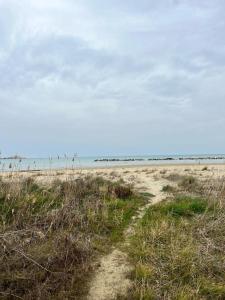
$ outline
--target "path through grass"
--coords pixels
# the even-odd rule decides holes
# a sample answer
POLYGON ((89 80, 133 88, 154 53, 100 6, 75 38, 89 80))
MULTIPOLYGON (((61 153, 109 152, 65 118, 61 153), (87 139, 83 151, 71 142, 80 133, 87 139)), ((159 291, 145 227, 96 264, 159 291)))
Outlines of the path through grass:
POLYGON ((203 198, 187 196, 180 196, 172 200, 163 202, 149 208, 143 219, 139 223, 131 240, 131 245, 128 250, 133 263, 135 264, 135 269, 132 275, 134 286, 127 299, 225 299, 225 237, 225 209, 217 202, 213 202, 203 198))
POLYGON ((57 180, 51 185, 45 186, 37 185, 32 178, 21 181, 19 178, 0 182, 0 273, 0 299, 11 299, 15 298, 28 299, 84 299, 88 291, 88 280, 96 267, 93 263, 100 254, 109 252, 112 245, 120 241, 124 230, 139 207, 145 204, 144 198, 136 195, 130 186, 120 182, 111 182, 100 177, 92 177, 88 176, 84 178, 62 182, 57 180))

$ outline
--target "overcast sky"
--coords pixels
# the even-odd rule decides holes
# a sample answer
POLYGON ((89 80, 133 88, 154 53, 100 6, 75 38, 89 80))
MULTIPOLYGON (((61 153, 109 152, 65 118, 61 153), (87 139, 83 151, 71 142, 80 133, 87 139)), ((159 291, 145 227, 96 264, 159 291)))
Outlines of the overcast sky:
POLYGON ((5 154, 21 154, 29 156, 44 156, 76 152, 80 155, 127 154, 158 154, 225 153, 225 1, 221 0, 156 0, 10 0, 0 0, 0 150, 5 154))

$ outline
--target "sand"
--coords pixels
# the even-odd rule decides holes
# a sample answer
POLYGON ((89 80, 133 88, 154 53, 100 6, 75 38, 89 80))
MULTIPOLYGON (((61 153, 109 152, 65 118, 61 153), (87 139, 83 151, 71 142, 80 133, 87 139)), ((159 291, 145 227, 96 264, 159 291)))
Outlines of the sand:
POLYGON ((137 190, 141 190, 142 192, 151 190, 152 179, 158 178, 162 178, 174 173, 181 175, 189 175, 196 176, 203 179, 210 178, 214 177, 215 178, 221 177, 225 175, 225 164, 215 164, 201 165, 197 164, 177 165, 170 165, 134 166, 113 167, 97 168, 51 170, 35 171, 13 172, 0 172, 0 176, 4 178, 18 178, 22 179, 23 178, 32 177, 36 178, 37 182, 48 183, 57 179, 66 180, 80 177, 90 175, 95 175, 104 177, 113 180, 117 180, 121 178, 126 182, 134 185, 137 190), (203 171, 203 167, 207 166, 207 170, 203 171))

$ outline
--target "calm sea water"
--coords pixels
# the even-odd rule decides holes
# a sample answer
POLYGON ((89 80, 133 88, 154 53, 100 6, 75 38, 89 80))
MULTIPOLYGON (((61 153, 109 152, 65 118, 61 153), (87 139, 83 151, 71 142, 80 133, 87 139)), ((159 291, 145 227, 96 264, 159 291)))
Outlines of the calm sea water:
POLYGON ((0 171, 4 172, 5 171, 40 170, 74 168, 97 167, 118 166, 123 165, 149 165, 172 164, 187 164, 196 163, 200 164, 213 163, 225 163, 225 155, 191 155, 183 156, 179 155, 163 156, 153 156, 150 155, 146 156, 128 156, 88 157, 62 158, 40 158, 14 159, 0 159, 0 171), (95 160, 108 159, 109 161, 95 161, 95 160), (122 161, 125 160, 130 160, 130 159, 135 161, 122 161), (117 161, 111 161, 109 160, 115 159, 117 161))

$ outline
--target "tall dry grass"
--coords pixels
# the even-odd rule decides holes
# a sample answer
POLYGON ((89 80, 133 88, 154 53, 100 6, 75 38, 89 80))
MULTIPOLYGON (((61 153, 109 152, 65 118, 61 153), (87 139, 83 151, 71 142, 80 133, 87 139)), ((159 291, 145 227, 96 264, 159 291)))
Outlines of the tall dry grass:
POLYGON ((87 176, 88 177, 64 182, 56 180, 51 186, 40 186, 31 178, 20 180, 11 179, 0 182, 0 280, 0 298, 5 299, 82 299, 86 293, 86 283, 93 267, 93 260, 100 251, 106 251, 112 242, 121 238, 123 229, 126 225, 137 208, 143 201, 135 196, 130 186, 118 182, 114 183, 99 177, 95 178, 87 176))

